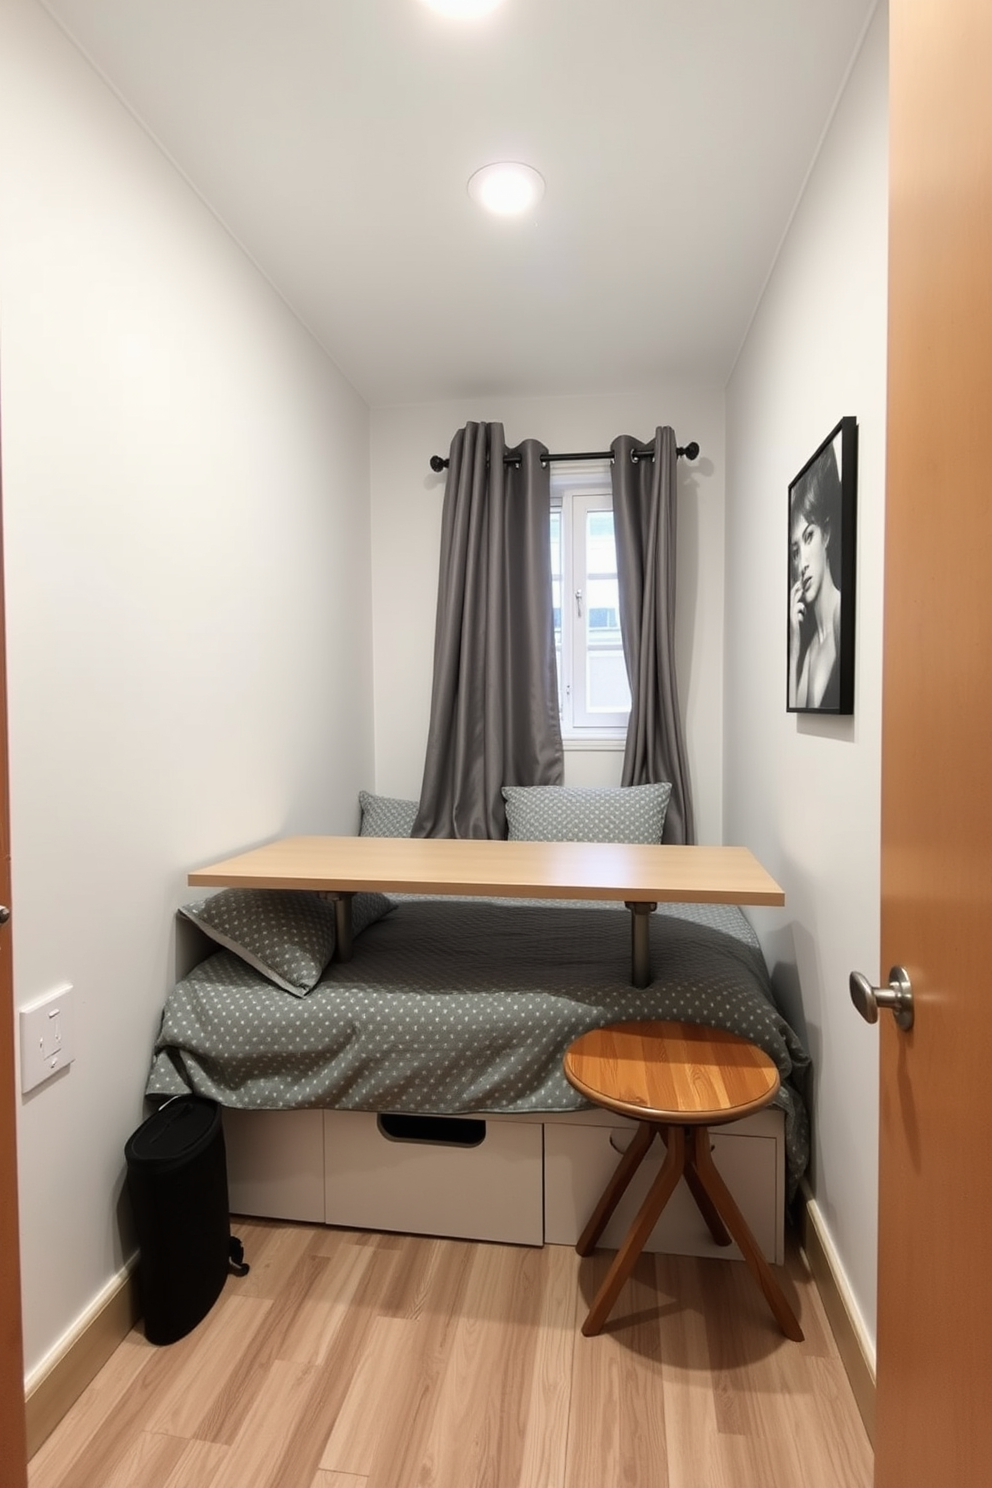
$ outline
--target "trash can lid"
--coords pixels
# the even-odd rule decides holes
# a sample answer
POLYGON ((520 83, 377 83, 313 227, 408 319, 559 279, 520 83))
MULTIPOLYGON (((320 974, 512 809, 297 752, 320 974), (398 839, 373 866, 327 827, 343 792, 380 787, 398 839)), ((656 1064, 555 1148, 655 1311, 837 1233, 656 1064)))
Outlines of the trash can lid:
POLYGON ((159 1165, 188 1160, 201 1148, 213 1139, 221 1121, 219 1106, 211 1100, 191 1094, 169 1100, 146 1120, 129 1138, 125 1148, 125 1156, 129 1165, 154 1164, 159 1165))

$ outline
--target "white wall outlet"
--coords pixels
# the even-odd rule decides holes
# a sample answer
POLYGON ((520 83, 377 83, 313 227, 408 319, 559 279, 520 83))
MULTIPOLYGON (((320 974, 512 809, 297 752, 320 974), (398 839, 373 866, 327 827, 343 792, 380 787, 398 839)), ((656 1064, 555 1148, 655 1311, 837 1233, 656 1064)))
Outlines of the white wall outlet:
POLYGON ((75 1056, 74 1039, 74 1001, 72 984, 63 984, 52 992, 19 1012, 21 1056, 21 1091, 27 1093, 72 1062, 75 1056))

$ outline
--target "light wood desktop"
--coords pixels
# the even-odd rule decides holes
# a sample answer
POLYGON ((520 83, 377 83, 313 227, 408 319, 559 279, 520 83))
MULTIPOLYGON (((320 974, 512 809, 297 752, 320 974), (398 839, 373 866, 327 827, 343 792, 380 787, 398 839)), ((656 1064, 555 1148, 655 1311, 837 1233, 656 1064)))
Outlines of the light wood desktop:
POLYGON ((191 886, 317 890, 335 897, 338 960, 349 960, 352 953, 351 898, 355 892, 369 891, 513 898, 607 899, 624 902, 632 913, 632 982, 645 987, 650 981, 648 915, 658 902, 705 902, 778 906, 784 904, 784 891, 745 847, 663 846, 571 842, 547 843, 490 840, 301 836, 277 840, 189 873, 191 886))

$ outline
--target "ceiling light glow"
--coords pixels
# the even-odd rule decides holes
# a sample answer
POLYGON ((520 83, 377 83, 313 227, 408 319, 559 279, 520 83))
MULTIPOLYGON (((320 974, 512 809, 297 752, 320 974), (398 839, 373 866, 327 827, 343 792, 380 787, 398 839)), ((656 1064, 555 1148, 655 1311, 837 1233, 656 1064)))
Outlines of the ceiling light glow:
POLYGON ((482 206, 495 214, 507 216, 521 214, 536 204, 543 196, 545 189, 544 179, 533 167, 517 162, 498 162, 485 166, 473 174, 468 183, 468 190, 471 197, 482 206))
POLYGON ((493 10, 500 4, 502 0, 422 0, 428 7, 441 14, 457 18, 470 18, 488 13, 493 10))

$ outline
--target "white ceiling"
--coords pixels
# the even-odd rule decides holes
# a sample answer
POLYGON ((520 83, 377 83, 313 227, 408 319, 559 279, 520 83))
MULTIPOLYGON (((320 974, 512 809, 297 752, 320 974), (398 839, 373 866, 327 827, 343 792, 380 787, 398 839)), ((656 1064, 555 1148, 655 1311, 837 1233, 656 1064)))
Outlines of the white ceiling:
POLYGON ((476 22, 445 20, 417 0, 43 0, 47 7, 119 92, 372 406, 492 394, 533 395, 632 390, 677 377, 720 384, 727 378, 875 0, 509 0, 476 22), (499 157, 528 161, 546 177, 546 197, 528 218, 510 221, 486 217, 466 194, 469 174, 499 157))

